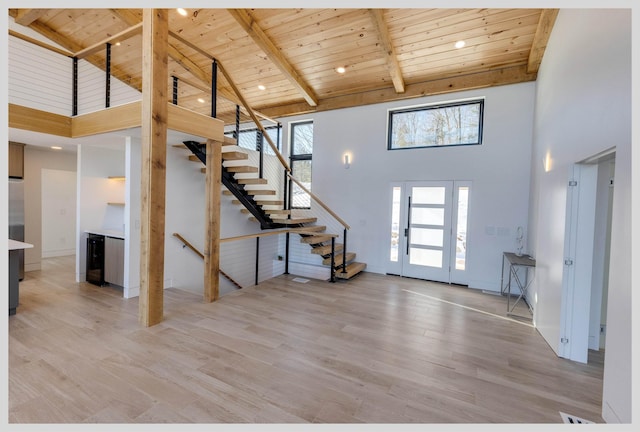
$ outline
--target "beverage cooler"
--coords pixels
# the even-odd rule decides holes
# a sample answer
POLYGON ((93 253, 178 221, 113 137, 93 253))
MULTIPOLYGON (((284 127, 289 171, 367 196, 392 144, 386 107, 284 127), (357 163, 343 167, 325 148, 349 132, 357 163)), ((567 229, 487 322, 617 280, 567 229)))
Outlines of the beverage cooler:
POLYGON ((104 277, 105 247, 105 237, 101 235, 89 234, 87 240, 86 274, 86 281, 93 284, 101 286, 105 284, 104 277))

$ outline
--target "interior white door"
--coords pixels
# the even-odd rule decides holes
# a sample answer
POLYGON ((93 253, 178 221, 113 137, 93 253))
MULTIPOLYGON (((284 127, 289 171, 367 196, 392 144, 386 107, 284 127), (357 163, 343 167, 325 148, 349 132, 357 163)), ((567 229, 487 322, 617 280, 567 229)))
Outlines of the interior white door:
POLYGON ((450 283, 450 270, 451 250, 453 181, 429 181, 427 182, 409 182, 405 184, 404 205, 405 210, 404 247, 401 252, 402 258, 402 276, 411 277, 450 283))

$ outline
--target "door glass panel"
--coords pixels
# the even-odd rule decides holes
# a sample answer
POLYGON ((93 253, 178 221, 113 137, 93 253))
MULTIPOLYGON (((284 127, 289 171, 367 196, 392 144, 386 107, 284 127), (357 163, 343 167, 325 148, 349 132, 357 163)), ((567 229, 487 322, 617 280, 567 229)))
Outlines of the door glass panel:
POLYGON ((443 237, 444 233, 442 229, 436 229, 418 228, 412 227, 410 235, 411 243, 412 245, 416 245, 433 246, 442 247, 444 238, 443 237))
POLYGON ((445 201, 445 187, 412 187, 412 200, 414 204, 437 204, 444 205, 445 201))
POLYGON ((468 204, 469 187, 459 187, 458 190, 457 224, 456 247, 456 261, 455 266, 456 270, 465 270, 466 260, 466 244, 468 204))
POLYGON ((411 247, 410 250, 410 264, 424 266, 441 268, 443 255, 442 250, 425 249, 415 248, 411 247))
POLYGON ((390 259, 393 263, 398 261, 398 256, 400 221, 401 188, 402 187, 393 187, 392 194, 392 213, 391 228, 390 251, 390 259))
POLYGON ((425 208, 413 207, 411 210, 411 224, 430 225, 444 226, 444 208, 425 208))

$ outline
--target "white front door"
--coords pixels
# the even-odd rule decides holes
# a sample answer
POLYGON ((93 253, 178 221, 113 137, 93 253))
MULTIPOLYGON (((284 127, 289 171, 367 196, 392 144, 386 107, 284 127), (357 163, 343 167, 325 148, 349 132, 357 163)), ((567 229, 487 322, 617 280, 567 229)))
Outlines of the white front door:
POLYGON ((422 181, 416 182, 396 183, 392 185, 392 229, 389 273, 416 278, 443 282, 466 283, 466 236, 467 212, 470 183, 466 182, 440 181, 422 181))

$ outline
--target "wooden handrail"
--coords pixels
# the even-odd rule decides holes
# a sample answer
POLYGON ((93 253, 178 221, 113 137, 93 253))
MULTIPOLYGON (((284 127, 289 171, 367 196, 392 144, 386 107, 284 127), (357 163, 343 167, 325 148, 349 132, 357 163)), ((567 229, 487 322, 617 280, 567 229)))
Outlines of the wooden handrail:
POLYGON ((287 171, 287 176, 301 188, 305 192, 310 195, 312 199, 318 203, 322 207, 341 224, 342 224, 345 229, 350 229, 350 226, 332 210, 325 204, 299 181, 295 178, 287 171))
POLYGON ((48 50, 65 56, 73 59, 74 54, 70 52, 53 46, 30 37, 22 34, 13 30, 9 29, 8 32, 9 35, 30 43, 34 45, 40 46, 40 47, 48 50))
MULTIPOLYGON (((184 245, 188 247, 194 252, 197 254, 204 260, 204 254, 203 254, 199 251, 190 243, 183 237, 179 234, 177 233, 173 233, 173 237, 174 236, 180 240, 184 245)), ((227 279, 233 284, 240 289, 242 289, 242 286, 237 282, 221 269, 218 269, 219 273, 227 279)))
POLYGON ((203 259, 204 259, 204 254, 202 253, 198 250, 189 242, 182 236, 178 233, 173 233, 173 236, 179 239, 183 244, 189 248, 203 259))
POLYGON ((240 100, 241 103, 247 111, 253 121, 260 130, 263 136, 267 141, 274 153, 278 158, 287 173, 291 172, 291 169, 288 164, 279 151, 264 127, 263 126, 252 109, 244 98, 240 91, 230 77, 223 66, 218 62, 218 69, 223 75, 233 90, 240 100))

